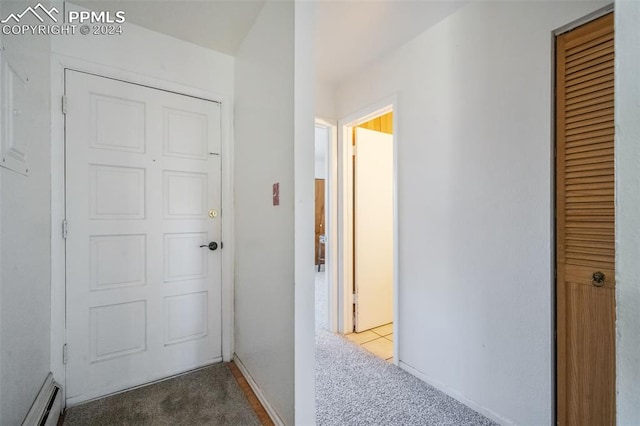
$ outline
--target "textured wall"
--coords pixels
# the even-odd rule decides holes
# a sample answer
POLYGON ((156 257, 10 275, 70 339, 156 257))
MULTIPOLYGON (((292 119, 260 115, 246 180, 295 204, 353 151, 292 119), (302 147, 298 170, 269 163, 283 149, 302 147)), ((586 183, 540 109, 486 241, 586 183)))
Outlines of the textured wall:
POLYGON ((616 136, 615 146, 616 166, 616 244, 617 356, 617 424, 622 425, 640 424, 640 332, 640 217, 638 213, 640 209, 640 83, 638 77, 640 73, 640 31, 640 3, 633 1, 617 1, 615 5, 616 27, 616 72, 615 76, 616 92, 615 106, 616 136))
MULTIPOLYGON (((2 36, 1 42, 4 49, 0 59, 15 71, 18 79, 22 79, 23 95, 18 95, 14 108, 18 112, 10 115, 14 121, 14 137, 24 143, 28 177, 0 167, 0 339, 1 343, 0 362, 0 425, 21 424, 49 372, 51 311, 50 248, 51 217, 50 212, 51 189, 50 182, 51 165, 50 160, 50 38, 45 35, 2 36)), ((0 4, 0 15, 3 19, 10 13, 21 13, 26 7, 26 2, 8 2, 3 0, 0 4)), ((31 18, 27 15, 22 22, 34 24, 39 22, 27 22, 31 18)), ((0 97, 4 101, 8 95, 3 92, 0 97)), ((49 2, 41 2, 48 8, 49 2)))

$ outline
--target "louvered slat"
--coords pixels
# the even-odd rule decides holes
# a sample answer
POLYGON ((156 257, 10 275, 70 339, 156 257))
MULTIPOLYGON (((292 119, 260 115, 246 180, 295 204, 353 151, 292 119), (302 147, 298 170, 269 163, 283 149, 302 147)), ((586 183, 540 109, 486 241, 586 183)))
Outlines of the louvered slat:
MULTIPOLYGON (((566 200, 568 204, 585 204, 604 203, 613 202, 613 195, 607 195, 593 194, 587 191, 585 195, 575 193, 570 195, 566 195, 566 200)), ((562 212, 564 214, 564 208, 562 212)))
POLYGON ((572 103, 565 105, 568 117, 573 115, 572 110, 580 109, 585 108, 598 108, 603 104, 608 103, 608 105, 613 105, 614 98, 612 94, 610 95, 606 95, 599 97, 579 100, 578 98, 575 98, 572 103))
POLYGON ((572 128, 566 128, 566 136, 569 137, 576 135, 583 135, 589 137, 598 133, 594 133, 600 131, 602 135, 608 135, 613 129, 613 122, 611 119, 610 121, 600 122, 600 123, 593 121, 589 123, 585 122, 580 126, 572 128))
POLYGON ((603 122, 610 121, 610 115, 613 111, 613 108, 604 108, 602 109, 593 111, 593 112, 572 117, 566 120, 566 128, 569 129, 581 126, 585 123, 598 123, 603 122))
POLYGON ((584 119, 583 115, 591 112, 598 111, 604 109, 609 108, 613 110, 614 106, 613 98, 612 100, 599 102, 592 105, 581 108, 575 108, 571 110, 566 110, 566 115, 564 116, 568 119, 573 119, 577 117, 581 119, 584 119))
POLYGON ((614 154, 612 148, 605 148, 607 149, 602 149, 585 153, 583 152, 572 154, 572 158, 566 160, 566 167, 571 170, 575 167, 582 166, 590 166, 593 168, 603 168, 605 163, 613 162, 614 154))
POLYGON ((605 184, 610 186, 614 179, 611 175, 603 175, 599 176, 594 176, 578 178, 570 179, 566 180, 568 186, 570 185, 595 184, 595 183, 600 184, 605 184))
POLYGON ((591 243, 598 246, 602 245, 604 247, 614 247, 615 243, 614 239, 607 235, 594 235, 586 236, 582 235, 575 233, 577 234, 567 234, 567 240, 582 241, 585 246, 587 246, 591 243))
POLYGON ((605 30, 600 30, 600 31, 589 34, 582 38, 578 38, 567 42, 565 46, 565 55, 568 56, 587 50, 604 42, 613 38, 612 32, 605 30), (586 38, 589 41, 583 42, 586 38))
POLYGON ((610 84, 614 79, 614 74, 608 70, 604 70, 602 75, 598 76, 592 74, 587 77, 585 81, 579 81, 567 82, 566 86, 567 88, 567 94, 572 94, 577 91, 587 89, 591 89, 593 92, 593 88, 603 84, 610 84))
POLYGON ((567 66, 567 74, 570 75, 577 72, 588 70, 592 67, 609 62, 614 61, 614 55, 612 52, 608 54, 603 56, 595 56, 585 61, 577 61, 571 66, 567 66))
POLYGON ((603 142, 607 142, 610 140, 611 136, 610 132, 607 134, 595 137, 590 137, 592 136, 585 137, 575 140, 566 143, 565 146, 567 149, 572 148, 580 147, 591 144, 599 144, 603 142))
POLYGON ((568 108, 574 107, 576 105, 580 105, 591 102, 592 103, 598 103, 603 102, 607 100, 613 86, 612 83, 609 87, 605 87, 598 90, 573 96, 567 96, 566 100, 566 104, 568 108))
POLYGON ((598 163, 594 164, 572 165, 566 165, 566 172, 571 173, 583 171, 595 170, 602 169, 610 169, 610 172, 613 173, 614 163, 612 158, 611 161, 602 161, 598 163))
POLYGON ((614 48, 613 38, 605 38, 603 42, 597 44, 588 49, 582 51, 567 55, 566 63, 569 69, 575 65, 587 62, 594 59, 603 57, 608 54, 613 54, 614 48))
POLYGON ((607 62, 603 62, 590 68, 579 71, 574 72, 569 76, 565 78, 566 85, 570 85, 575 84, 576 81, 586 81, 594 78, 601 73, 611 73, 613 72, 607 62))
POLYGON ((587 144, 577 145, 573 147, 567 149, 567 154, 570 155, 586 152, 596 151, 600 151, 608 149, 608 142, 597 142, 592 144, 587 144))

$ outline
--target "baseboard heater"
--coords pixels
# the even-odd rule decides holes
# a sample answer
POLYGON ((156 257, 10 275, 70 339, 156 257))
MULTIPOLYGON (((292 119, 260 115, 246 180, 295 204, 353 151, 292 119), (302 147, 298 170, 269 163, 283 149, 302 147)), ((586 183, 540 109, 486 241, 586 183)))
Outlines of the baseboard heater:
POLYGON ((63 406, 62 401, 62 391, 59 385, 53 379, 53 374, 50 372, 47 377, 35 400, 21 426, 56 426, 61 415, 63 406))

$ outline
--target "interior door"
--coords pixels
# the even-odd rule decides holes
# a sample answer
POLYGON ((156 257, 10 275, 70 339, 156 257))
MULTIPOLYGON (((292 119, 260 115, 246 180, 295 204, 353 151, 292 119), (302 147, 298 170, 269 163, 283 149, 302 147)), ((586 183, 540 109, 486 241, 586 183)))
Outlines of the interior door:
POLYGON ((325 179, 315 179, 315 264, 318 266, 325 263, 325 247, 321 247, 319 244, 320 236, 325 234, 325 179))
POLYGON ((558 425, 615 425, 615 281, 614 178, 614 37, 613 14, 609 14, 557 37, 557 73, 556 138, 557 144, 556 177, 557 293, 557 371, 558 425))
POLYGON ((75 71, 67 70, 65 75, 67 104, 66 121, 66 213, 68 232, 66 243, 67 393, 68 403, 75 403, 141 384, 221 360, 221 281, 220 208, 220 104, 212 102, 75 71), (209 250, 210 241, 218 244, 217 250, 209 250))
POLYGON ((361 128, 355 128, 354 194, 354 257, 355 307, 355 328, 358 332, 393 322, 393 135, 361 128))

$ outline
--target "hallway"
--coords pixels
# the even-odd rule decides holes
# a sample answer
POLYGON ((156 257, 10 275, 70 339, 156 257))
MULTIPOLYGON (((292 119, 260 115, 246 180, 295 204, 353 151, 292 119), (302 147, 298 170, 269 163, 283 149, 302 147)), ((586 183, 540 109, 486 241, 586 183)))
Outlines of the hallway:
MULTIPOLYGON (((280 425, 347 424, 487 424, 488 419, 499 424, 532 425, 572 424, 564 407, 579 407, 584 423, 638 425, 640 417, 640 216, 640 78, 640 1, 409 1, 281 1, 277 0, 141 2, 137 1, 0 1, 0 111, 0 425, 54 424, 66 408, 214 363, 235 363, 273 421, 280 425), (363 151, 353 140, 353 127, 391 107, 395 111, 393 148, 394 240, 393 285, 393 312, 369 305, 357 282, 372 285, 383 274, 358 274, 353 240, 360 237, 345 206, 355 201, 353 166, 363 151), (313 271, 314 168, 314 122, 328 132, 324 164, 325 199, 328 272, 354 284, 330 291, 328 300, 341 299, 342 332, 352 330, 353 305, 359 331, 393 323, 393 337, 383 328, 364 337, 335 335, 334 315, 327 316, 327 296, 313 271), (73 35, 75 16, 82 12, 98 31, 73 35), (358 346, 387 345, 393 343, 393 363, 358 346), (608 15, 614 29, 583 30, 582 25, 608 15), (117 9, 123 31, 112 35, 108 24, 117 9), (366 308, 384 318, 369 323, 366 308), (322 309, 314 317, 316 289, 322 309)), ((379 230, 372 229, 367 249, 379 253, 379 230)), ((192 415, 217 416, 192 409, 192 415)))

